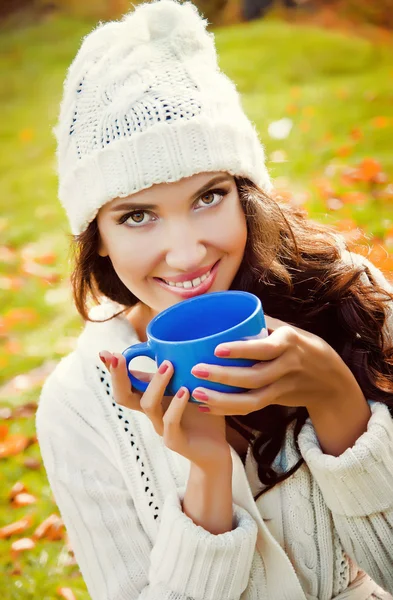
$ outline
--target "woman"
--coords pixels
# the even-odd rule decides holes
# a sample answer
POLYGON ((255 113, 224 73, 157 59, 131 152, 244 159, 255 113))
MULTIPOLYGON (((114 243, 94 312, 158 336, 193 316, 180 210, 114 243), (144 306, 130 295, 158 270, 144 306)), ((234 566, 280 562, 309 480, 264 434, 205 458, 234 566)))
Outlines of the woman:
POLYGON ((269 195, 271 186, 258 136, 243 112, 235 87, 218 69, 213 39, 193 5, 164 0, 139 6, 119 22, 103 24, 86 37, 67 75, 57 130, 60 195, 74 234, 76 264, 72 277, 75 303, 86 323, 75 351, 62 360, 44 386, 37 415, 37 430, 47 475, 92 599, 197 600, 387 599, 393 591, 393 438, 392 291, 382 274, 364 258, 350 254, 336 232, 310 222, 288 206, 280 207, 269 195), (146 327, 154 315, 186 297, 228 289, 249 290, 261 298, 271 334, 266 339, 232 343, 215 349, 220 356, 252 358, 259 362, 252 369, 195 365, 193 371, 202 384, 194 390, 181 388, 172 399, 163 395, 174 369, 168 360, 160 364, 143 396, 131 389, 122 352, 129 345, 146 339, 146 327), (249 388, 246 394, 227 395, 209 391, 203 384, 207 379, 249 388), (99 304, 88 311, 91 296, 99 304))

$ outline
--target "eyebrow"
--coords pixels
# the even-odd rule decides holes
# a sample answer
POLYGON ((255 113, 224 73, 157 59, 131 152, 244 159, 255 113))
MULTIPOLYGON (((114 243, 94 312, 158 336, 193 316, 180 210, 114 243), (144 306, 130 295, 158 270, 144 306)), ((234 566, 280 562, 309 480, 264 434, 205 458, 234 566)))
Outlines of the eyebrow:
MULTIPOLYGON (((129 200, 115 205, 111 210, 111 212, 115 212, 132 209, 155 210, 161 208, 157 205, 152 204, 140 203, 136 201, 129 200)), ((225 174, 226 175, 219 175, 215 177, 205 184, 191 196, 191 200, 193 201, 211 189, 213 186, 226 181, 230 182, 230 176, 225 174)))

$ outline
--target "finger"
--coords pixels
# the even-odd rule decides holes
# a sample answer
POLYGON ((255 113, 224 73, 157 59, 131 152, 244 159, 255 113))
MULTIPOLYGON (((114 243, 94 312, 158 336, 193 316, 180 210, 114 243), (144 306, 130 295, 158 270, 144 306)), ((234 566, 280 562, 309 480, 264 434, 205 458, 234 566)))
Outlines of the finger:
POLYGON ((297 343, 298 335, 296 329, 286 324, 272 332, 267 338, 251 340, 231 342, 218 345, 215 349, 215 355, 219 357, 232 358, 241 358, 262 361, 269 361, 279 357, 290 347, 297 343))
POLYGON ((277 381, 272 384, 265 387, 254 390, 232 394, 227 394, 202 387, 195 388, 191 394, 195 398, 204 406, 208 406, 210 409, 209 415, 229 416, 246 415, 261 409, 270 404, 274 404, 276 399, 276 387, 281 380, 277 381))
POLYGON ((140 401, 141 408, 151 421, 156 431, 159 435, 163 435, 163 408, 162 403, 166 388, 173 374, 173 366, 169 361, 165 360, 160 366, 156 373, 154 373, 153 377, 142 397, 140 401))
POLYGON ((209 364, 199 364, 194 367, 191 372, 197 378, 209 381, 232 386, 249 389, 255 389, 269 385, 287 373, 290 366, 289 362, 285 360, 285 352, 275 360, 263 362, 259 362, 250 367, 231 367, 209 364))
POLYGON ((178 451, 187 445, 187 437, 181 425, 182 418, 190 397, 189 390, 185 387, 181 387, 173 398, 163 418, 163 425, 164 429, 163 434, 165 445, 171 450, 178 451))
POLYGON ((122 354, 113 354, 111 362, 109 361, 108 367, 111 374, 114 399, 119 404, 135 410, 141 410, 140 405, 140 395, 132 390, 132 387, 128 376, 126 360, 122 354))
POLYGON ((275 384, 272 385, 267 387, 240 393, 228 394, 219 392, 203 387, 199 387, 192 391, 192 396, 211 409, 209 414, 225 416, 247 415, 260 409, 271 403, 271 397, 269 393, 270 388, 275 384))

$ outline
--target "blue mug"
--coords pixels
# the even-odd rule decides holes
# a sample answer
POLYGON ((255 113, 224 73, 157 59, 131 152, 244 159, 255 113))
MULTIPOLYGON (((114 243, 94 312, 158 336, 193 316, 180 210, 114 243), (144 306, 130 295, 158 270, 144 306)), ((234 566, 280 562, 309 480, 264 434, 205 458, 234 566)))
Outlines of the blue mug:
POLYGON ((159 365, 166 359, 173 363, 174 373, 165 391, 166 395, 174 395, 184 385, 190 391, 200 386, 221 392, 232 393, 246 391, 242 388, 201 380, 191 374, 191 369, 198 363, 214 364, 228 366, 251 366, 258 361, 243 359, 219 358, 214 353, 216 346, 222 343, 242 340, 257 337, 264 337, 268 335, 263 311, 260 299, 251 293, 240 291, 224 291, 197 296, 180 302, 163 311, 154 317, 147 327, 147 342, 135 344, 123 351, 127 365, 127 370, 132 386, 141 393, 146 390, 148 383, 140 380, 129 371, 129 365, 132 359, 141 356, 149 357, 159 365))

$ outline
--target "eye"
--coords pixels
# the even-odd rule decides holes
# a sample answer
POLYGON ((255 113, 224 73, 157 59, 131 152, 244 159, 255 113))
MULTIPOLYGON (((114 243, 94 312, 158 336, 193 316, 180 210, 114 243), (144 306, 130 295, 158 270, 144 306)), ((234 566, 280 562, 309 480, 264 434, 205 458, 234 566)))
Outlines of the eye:
POLYGON ((120 224, 125 223, 130 227, 138 227, 143 226, 149 223, 154 218, 148 211, 142 210, 135 210, 122 216, 119 221, 120 224))
POLYGON ((215 189, 207 192, 200 197, 197 202, 198 208, 203 207, 207 207, 216 205, 220 203, 224 196, 228 193, 226 190, 219 189, 215 189))

